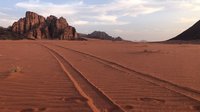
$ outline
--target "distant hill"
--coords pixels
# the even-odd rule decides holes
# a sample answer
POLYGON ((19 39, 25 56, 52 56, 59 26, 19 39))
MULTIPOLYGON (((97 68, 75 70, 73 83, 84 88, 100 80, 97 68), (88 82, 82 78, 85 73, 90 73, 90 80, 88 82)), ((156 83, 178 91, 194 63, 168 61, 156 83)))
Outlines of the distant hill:
POLYGON ((93 38, 105 40, 112 40, 113 39, 111 35, 110 37, 107 33, 100 31, 96 31, 92 32, 92 33, 87 35, 88 38, 93 38))
POLYGON ((120 37, 117 37, 113 39, 116 41, 122 41, 124 40, 120 37))
MULTIPOLYGON (((91 34, 88 34, 88 35, 84 35, 85 37, 87 37, 87 38, 93 38, 93 39, 101 39, 101 40, 114 40, 114 41, 121 41, 124 40, 121 37, 117 37, 115 38, 107 34, 106 32, 103 32, 103 31, 94 31, 94 32, 92 32, 91 34)), ((83 35, 83 34, 82 35, 83 35)))
POLYGON ((185 41, 194 40, 200 40, 200 21, 197 22, 191 27, 177 36, 169 40, 169 41, 172 40, 181 40, 185 41))

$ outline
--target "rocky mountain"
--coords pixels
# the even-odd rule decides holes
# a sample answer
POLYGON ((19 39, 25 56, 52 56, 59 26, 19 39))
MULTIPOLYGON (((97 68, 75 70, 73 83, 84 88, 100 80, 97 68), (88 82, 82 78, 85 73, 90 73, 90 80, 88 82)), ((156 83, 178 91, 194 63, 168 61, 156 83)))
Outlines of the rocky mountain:
POLYGON ((62 17, 58 18, 52 15, 46 18, 33 12, 27 11, 25 17, 20 19, 16 22, 14 22, 9 31, 14 34, 17 35, 19 35, 24 38, 35 39, 51 39, 68 40, 73 40, 77 38, 78 37, 76 31, 76 29, 68 24, 65 18, 62 17))
POLYGON ((200 40, 200 21, 199 21, 196 23, 191 27, 182 33, 175 37, 169 40, 185 40, 183 41, 191 40, 200 40))
POLYGON ((109 35, 105 32, 99 31, 95 31, 90 34, 86 35, 87 38, 91 38, 105 40, 112 40, 120 41, 124 40, 120 37, 115 38, 109 35))
POLYGON ((87 35, 88 38, 93 38, 107 40, 112 40, 113 39, 111 35, 110 37, 107 33, 99 31, 96 31, 92 32, 92 33, 87 35))

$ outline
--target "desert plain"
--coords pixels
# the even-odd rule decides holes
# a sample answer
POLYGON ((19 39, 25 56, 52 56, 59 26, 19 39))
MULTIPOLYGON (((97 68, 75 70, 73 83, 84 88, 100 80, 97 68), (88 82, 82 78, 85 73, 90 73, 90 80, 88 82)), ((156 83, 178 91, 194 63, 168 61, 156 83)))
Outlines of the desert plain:
POLYGON ((0 112, 161 112, 200 112, 200 88, 199 75, 200 59, 199 61, 200 51, 200 46, 192 44, 177 44, 155 43, 139 43, 124 41, 91 40, 85 41, 77 41, 37 40, 33 41, 27 40, 11 41, 13 40, 0 41, 0 112))

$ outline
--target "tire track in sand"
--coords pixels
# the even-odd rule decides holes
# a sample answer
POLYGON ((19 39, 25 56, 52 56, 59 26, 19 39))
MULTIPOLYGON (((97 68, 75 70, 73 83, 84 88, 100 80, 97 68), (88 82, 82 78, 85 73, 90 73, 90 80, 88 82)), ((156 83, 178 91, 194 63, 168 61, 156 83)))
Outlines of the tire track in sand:
POLYGON ((91 109, 95 112, 123 112, 126 110, 123 110, 120 106, 115 103, 107 96, 95 86, 90 82, 78 71, 61 55, 53 49, 45 45, 41 44, 39 44, 49 50, 50 54, 57 60, 63 70, 73 83, 76 88, 78 91, 86 100, 91 109))
POLYGON ((67 50, 69 50, 76 53, 83 55, 99 62, 106 65, 106 66, 110 66, 110 67, 119 71, 126 72, 126 73, 132 75, 130 74, 134 73, 134 76, 141 79, 152 83, 175 92, 183 95, 193 99, 197 101, 200 101, 200 91, 194 90, 193 89, 181 86, 168 81, 163 80, 156 77, 152 76, 148 74, 145 74, 129 68, 114 62, 110 61, 107 60, 90 54, 79 51, 69 48, 58 45, 53 45, 67 50))
POLYGON ((13 42, 8 45, 6 44, 3 48, 8 59, 1 59, 0 64, 4 67, 8 69, 1 73, 5 76, 0 78, 0 112, 93 112, 88 105, 84 100, 84 99, 79 93, 76 89, 73 84, 70 80, 62 70, 56 60, 49 53, 46 49, 41 46, 36 45, 33 43, 21 42, 17 43, 13 42), (18 64, 23 67, 22 72, 17 72, 15 73, 10 71, 10 67, 6 65, 11 62, 18 64), (14 59, 20 57, 21 58, 20 62, 14 59), (7 49, 9 45, 10 50, 7 49), (8 61, 13 58, 14 60, 8 61))

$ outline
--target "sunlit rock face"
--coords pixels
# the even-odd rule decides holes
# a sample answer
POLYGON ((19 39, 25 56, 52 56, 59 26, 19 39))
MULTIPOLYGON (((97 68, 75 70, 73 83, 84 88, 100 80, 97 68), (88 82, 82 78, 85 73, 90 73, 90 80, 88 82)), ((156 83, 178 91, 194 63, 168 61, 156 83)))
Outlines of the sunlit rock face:
POLYGON ((52 15, 46 18, 33 12, 28 11, 27 13, 26 11, 26 15, 25 17, 20 19, 12 25, 11 30, 16 33, 22 35, 23 35, 27 38, 36 39, 52 39, 69 40, 73 40, 77 38, 77 36, 76 29, 68 24, 65 18, 62 17, 58 18, 52 15))

